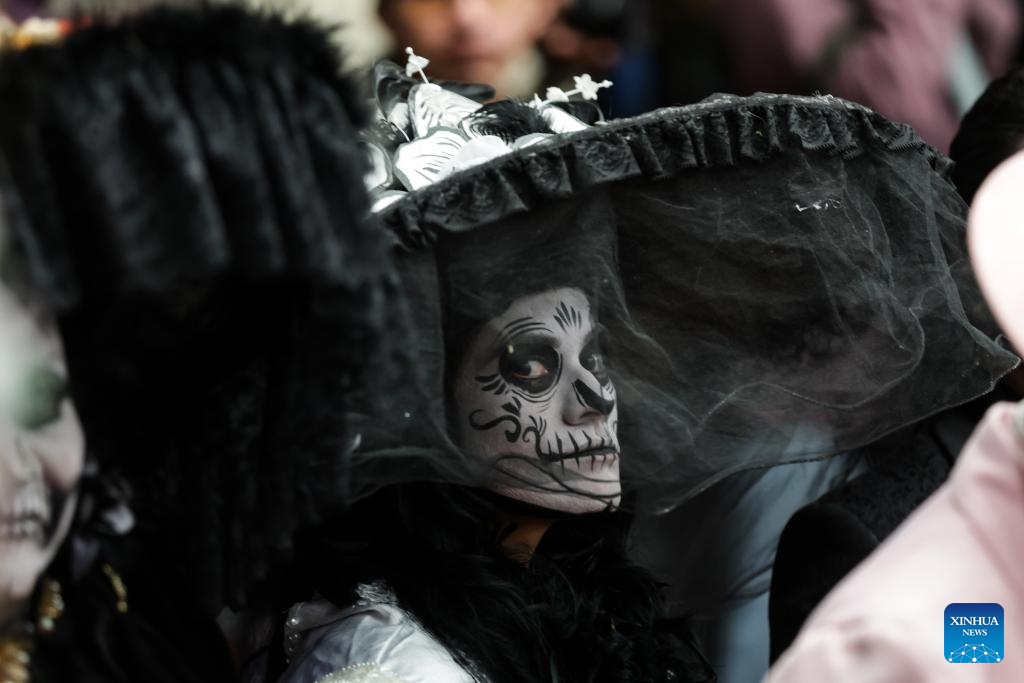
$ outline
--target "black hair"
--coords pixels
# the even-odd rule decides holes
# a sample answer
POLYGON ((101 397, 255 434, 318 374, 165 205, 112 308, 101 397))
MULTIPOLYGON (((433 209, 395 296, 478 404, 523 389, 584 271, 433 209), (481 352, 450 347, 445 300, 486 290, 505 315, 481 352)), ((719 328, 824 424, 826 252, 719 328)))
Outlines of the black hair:
MULTIPOLYGON (((75 681, 79 683, 134 683, 140 681, 159 683, 211 683, 232 679, 234 668, 223 635, 212 620, 192 620, 173 629, 165 628, 168 622, 156 617, 177 618, 171 614, 180 602, 180 594, 167 592, 165 585, 146 586, 144 569, 136 564, 143 554, 130 540, 124 540, 116 547, 97 550, 98 555, 87 569, 79 568, 81 548, 71 541, 64 544, 39 586, 52 579, 58 581, 63 609, 50 631, 36 632, 30 672, 32 681, 75 681), (126 599, 127 610, 118 606, 122 598, 126 599), (117 585, 127 590, 119 595, 117 585)), ((90 539, 80 536, 78 540, 88 543, 90 539)), ((42 592, 37 586, 36 597, 42 592)))
POLYGON ((997 166, 1024 146, 1024 67, 1017 67, 1000 78, 992 82, 963 118, 959 129, 951 145, 950 156, 955 163, 952 173, 953 181, 964 200, 969 203, 988 174, 997 166))
POLYGON ((4 197, 0 195, 0 284, 10 292, 14 299, 32 318, 41 329, 45 329, 53 325, 53 313, 44 298, 11 240, 5 226, 6 217, 4 203, 4 197))
POLYGON ((619 511, 557 518, 526 566, 502 553, 500 541, 509 530, 501 527, 505 502, 500 496, 456 485, 422 483, 389 487, 359 504, 339 523, 310 533, 302 543, 297 575, 289 579, 291 586, 302 586, 307 595, 288 595, 288 600, 308 598, 312 588, 339 606, 354 603, 358 584, 384 580, 402 605, 469 670, 492 683, 556 681, 560 683, 686 681, 715 680, 706 662, 688 642, 690 635, 660 628, 662 587, 650 573, 633 564, 626 556, 625 541, 630 519, 619 511))

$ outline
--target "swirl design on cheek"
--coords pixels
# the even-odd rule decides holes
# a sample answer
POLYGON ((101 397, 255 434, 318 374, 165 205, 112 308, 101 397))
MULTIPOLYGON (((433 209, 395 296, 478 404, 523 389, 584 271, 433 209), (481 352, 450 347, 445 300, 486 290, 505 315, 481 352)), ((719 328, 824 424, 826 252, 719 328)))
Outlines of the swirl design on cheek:
POLYGON ((468 418, 470 426, 481 431, 492 429, 507 422, 511 425, 505 432, 505 437, 512 444, 519 439, 522 432, 521 415, 521 402, 517 397, 513 396, 510 402, 503 404, 502 409, 506 414, 489 421, 480 421, 478 416, 486 412, 481 409, 473 411, 468 418))
POLYGON ((531 415, 529 418, 532 425, 525 429, 522 439, 523 443, 530 444, 530 436, 534 436, 533 441, 535 445, 535 450, 539 453, 541 441, 547 429, 547 421, 542 417, 531 415))

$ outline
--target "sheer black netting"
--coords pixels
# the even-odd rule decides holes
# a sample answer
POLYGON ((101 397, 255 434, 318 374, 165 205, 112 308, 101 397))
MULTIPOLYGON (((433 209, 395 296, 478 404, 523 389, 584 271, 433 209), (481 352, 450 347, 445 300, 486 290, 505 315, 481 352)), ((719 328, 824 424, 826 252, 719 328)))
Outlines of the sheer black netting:
POLYGON ((288 552, 294 530, 347 503, 352 490, 346 455, 354 444, 344 413, 357 397, 365 413, 374 388, 385 392, 405 375, 406 329, 385 236, 367 217, 368 202, 361 181, 367 163, 354 134, 366 118, 326 32, 313 25, 230 9, 159 10, 111 25, 96 22, 72 33, 63 43, 0 54, 0 177, 10 264, 16 261, 60 317, 74 390, 91 451, 104 473, 123 475, 133 486, 132 502, 147 563, 189 586, 175 594, 195 596, 211 611, 244 601, 247 588, 288 552))
POLYGON ((380 213, 401 246, 400 269, 420 335, 419 378, 433 408, 396 411, 394 423, 363 425, 361 447, 353 454, 379 484, 417 468, 369 469, 402 462, 435 468, 420 475, 484 486, 544 508, 569 493, 581 499, 567 511, 592 509, 584 500, 663 511, 736 471, 833 455, 869 443, 898 428, 987 392, 1018 360, 978 329, 964 307, 973 310, 979 296, 963 260, 964 206, 947 177, 947 161, 904 126, 836 98, 758 95, 750 98, 720 96, 694 106, 660 111, 544 140, 412 191, 380 213))

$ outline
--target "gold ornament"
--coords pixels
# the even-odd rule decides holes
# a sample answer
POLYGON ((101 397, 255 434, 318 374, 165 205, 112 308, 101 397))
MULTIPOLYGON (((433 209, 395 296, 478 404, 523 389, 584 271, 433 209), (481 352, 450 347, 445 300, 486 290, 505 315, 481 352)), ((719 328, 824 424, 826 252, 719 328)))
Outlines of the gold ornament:
POLYGON ((29 667, 31 662, 32 640, 29 635, 22 635, 0 640, 0 683, 27 683, 30 679, 29 667))
POLYGON ((43 579, 40 590, 35 622, 26 623, 20 633, 6 638, 0 638, 0 683, 28 683, 30 679, 30 668, 34 645, 35 635, 49 635, 54 631, 57 621, 63 613, 65 607, 59 582, 52 579, 43 579))
POLYGON ((65 607, 59 582, 52 579, 44 579, 37 610, 36 625, 36 633, 43 635, 49 635, 54 631, 57 621, 63 613, 65 607))
POLYGON ((105 563, 102 567, 103 572, 108 578, 117 598, 116 609, 120 614, 124 614, 128 612, 127 590, 123 581, 119 574, 113 568, 110 564, 105 563))

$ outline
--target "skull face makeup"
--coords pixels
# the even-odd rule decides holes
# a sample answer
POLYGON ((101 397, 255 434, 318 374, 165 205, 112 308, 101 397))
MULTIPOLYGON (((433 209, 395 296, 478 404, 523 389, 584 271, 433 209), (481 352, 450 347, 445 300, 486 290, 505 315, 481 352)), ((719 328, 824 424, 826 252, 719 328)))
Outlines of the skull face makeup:
POLYGON ((0 284, 0 625, 10 620, 30 595, 39 576, 52 560, 70 525, 75 505, 75 489, 82 470, 84 454, 84 439, 81 427, 68 394, 62 348, 55 329, 48 326, 44 330, 4 286, 0 284))
POLYGON ((504 313, 487 323, 464 353, 455 381, 455 400, 463 447, 473 456, 493 461, 493 475, 486 487, 502 495, 553 510, 578 514, 599 511, 618 505, 621 499, 616 394, 601 357, 589 302, 580 289, 561 288, 517 299, 504 313))

